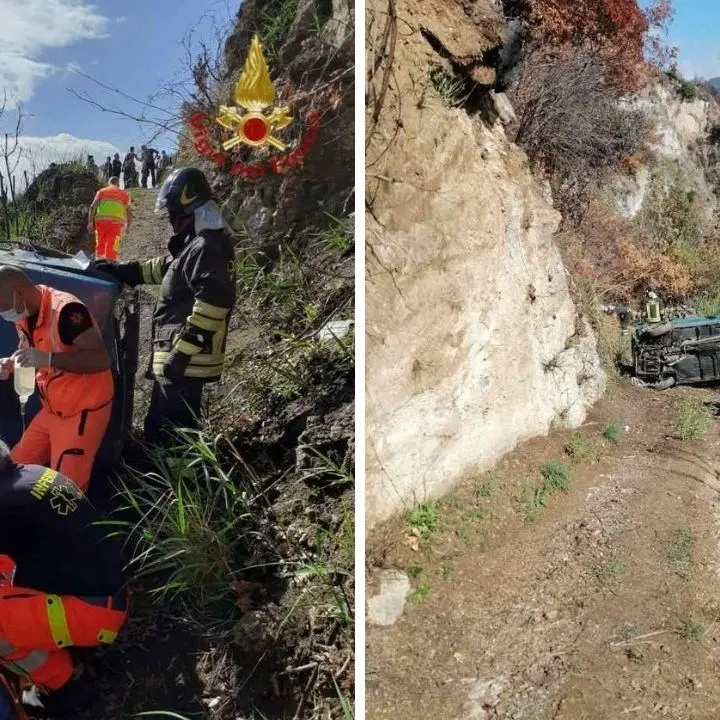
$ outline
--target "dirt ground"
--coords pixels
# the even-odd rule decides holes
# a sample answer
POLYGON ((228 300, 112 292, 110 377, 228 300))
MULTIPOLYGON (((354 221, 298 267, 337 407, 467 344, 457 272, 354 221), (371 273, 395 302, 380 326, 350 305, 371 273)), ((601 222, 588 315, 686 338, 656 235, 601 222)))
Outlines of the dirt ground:
POLYGON ((716 416, 717 390, 680 388, 662 392, 637 389, 624 380, 616 382, 576 436, 564 430, 525 443, 510 454, 488 475, 471 477, 420 517, 399 519, 378 529, 368 541, 369 596, 375 593, 380 569, 393 567, 409 573, 413 589, 401 619, 391 627, 367 626, 367 717, 372 720, 441 718, 445 719, 582 720, 667 717, 676 720, 713 720, 718 717, 720 654, 720 602, 717 595, 720 468, 720 430, 716 416), (714 416, 705 440, 684 441, 679 438, 678 404, 689 400, 703 400, 714 416), (554 459, 570 466, 570 489, 554 494, 542 508, 532 498, 544 462, 554 459), (611 422, 623 430, 617 442, 608 439, 603 432, 611 422))

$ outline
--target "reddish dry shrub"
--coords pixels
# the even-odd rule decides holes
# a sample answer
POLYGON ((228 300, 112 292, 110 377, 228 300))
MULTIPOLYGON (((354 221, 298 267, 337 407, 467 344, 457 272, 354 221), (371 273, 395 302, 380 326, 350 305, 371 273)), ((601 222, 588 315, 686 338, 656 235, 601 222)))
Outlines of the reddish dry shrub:
POLYGON ((610 66, 614 82, 624 91, 637 90, 645 84, 647 78, 646 51, 648 59, 659 67, 664 68, 677 57, 677 50, 665 47, 664 38, 673 13, 672 0, 653 0, 645 11, 641 8, 636 0, 508 0, 506 9, 526 23, 535 39, 540 40, 550 53, 563 53, 570 47, 588 49, 604 58, 610 66))
POLYGON ((700 278, 695 276, 688 264, 672 250, 661 252, 650 249, 648 240, 640 234, 629 220, 615 214, 599 201, 592 201, 577 228, 561 233, 558 239, 567 265, 572 276, 595 287, 601 295, 618 300, 631 300, 649 286, 659 289, 665 297, 679 298, 687 295, 700 285, 700 278))

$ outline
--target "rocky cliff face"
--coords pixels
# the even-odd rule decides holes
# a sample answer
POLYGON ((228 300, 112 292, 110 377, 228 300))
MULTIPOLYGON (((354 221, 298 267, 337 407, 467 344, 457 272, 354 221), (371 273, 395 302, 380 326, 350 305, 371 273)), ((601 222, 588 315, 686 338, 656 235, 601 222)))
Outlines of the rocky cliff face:
POLYGON ((592 332, 573 306, 560 254, 552 238, 560 219, 531 174, 525 155, 507 139, 497 111, 487 112, 487 96, 464 108, 454 107, 451 79, 419 29, 424 25, 435 35, 472 48, 475 57, 496 42, 497 32, 490 3, 466 15, 462 5, 426 1, 419 3, 398 2, 398 24, 409 29, 395 49, 390 86, 368 151, 367 286, 366 323, 367 520, 369 527, 412 503, 440 494, 466 473, 486 470, 521 440, 546 432, 556 423, 575 427, 583 421, 588 407, 603 393, 605 381, 592 332))
POLYGON ((653 134, 649 147, 651 154, 649 160, 629 175, 621 176, 611 186, 620 214, 632 219, 641 211, 654 185, 660 184, 668 190, 673 183, 680 183, 684 189, 694 191, 709 221, 719 210, 717 194, 720 177, 715 169, 717 162, 708 137, 712 127, 720 122, 720 108, 714 100, 702 97, 689 101, 684 101, 677 92, 676 83, 669 81, 649 86, 629 102, 632 106, 647 113, 652 122, 653 134))

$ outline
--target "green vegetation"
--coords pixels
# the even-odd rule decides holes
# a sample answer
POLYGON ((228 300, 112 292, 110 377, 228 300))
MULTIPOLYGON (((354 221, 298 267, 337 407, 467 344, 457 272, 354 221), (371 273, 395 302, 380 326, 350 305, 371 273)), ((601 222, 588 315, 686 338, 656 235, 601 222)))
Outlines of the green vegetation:
POLYGON ((677 575, 686 581, 690 580, 691 573, 694 566, 694 558, 695 540, 691 530, 688 528, 678 528, 671 533, 665 542, 665 557, 668 562, 674 569, 677 575))
POLYGON ((418 531, 424 536, 428 536, 434 532, 439 528, 439 516, 437 503, 433 502, 424 502, 408 511, 406 515, 406 521, 409 527, 418 531))
POLYGON ((477 498, 490 498, 493 492, 493 488, 491 483, 483 483, 477 488, 476 492, 477 498))
POLYGON ((429 597, 431 592, 431 588, 429 584, 425 583, 421 585, 412 593, 411 598, 415 601, 419 603, 425 602, 429 597))
POLYGON ((548 460, 542 467, 541 472, 543 479, 543 486, 552 493, 559 491, 568 491, 570 487, 570 475, 568 466, 555 460, 548 460))
POLYGON ((691 618, 682 620, 677 632, 682 638, 690 642, 700 642, 705 630, 703 625, 691 618))
POLYGON ((297 14, 299 0, 276 0, 268 4, 263 13, 259 33, 266 57, 269 63, 276 62, 280 51, 288 36, 289 31, 297 14))
POLYGON ((545 507, 552 496, 559 491, 567 492, 571 484, 569 468, 564 464, 554 460, 550 460, 545 463, 541 469, 542 481, 539 485, 531 484, 526 484, 520 496, 520 505, 525 521, 531 522, 537 519, 541 510, 545 507))
POLYGON ((429 72, 430 82, 438 95, 445 103, 451 106, 461 105, 466 98, 465 82, 461 79, 455 77, 451 74, 441 65, 433 65, 429 72))
POLYGON ((697 398, 685 398, 677 405, 677 416, 676 421, 681 440, 686 441, 697 441, 705 438, 711 426, 712 422, 709 411, 702 400, 697 398))
POLYGON ((702 90, 698 84, 692 81, 684 79, 680 79, 680 83, 678 89, 678 94, 683 102, 691 102, 701 98, 703 94, 702 90))
POLYGON ((626 649, 626 655, 628 659, 635 663, 641 664, 645 664, 647 661, 647 655, 645 651, 641 648, 636 646, 632 646, 626 649))
POLYGON ((603 430, 603 436, 608 440, 612 442, 617 442, 621 438, 623 434, 623 430, 618 423, 608 423, 603 430))
POLYGON ((581 463, 586 462, 595 463, 599 461, 603 451, 602 442, 597 438, 591 437, 580 431, 576 431, 571 436, 564 448, 565 453, 576 463, 581 463))

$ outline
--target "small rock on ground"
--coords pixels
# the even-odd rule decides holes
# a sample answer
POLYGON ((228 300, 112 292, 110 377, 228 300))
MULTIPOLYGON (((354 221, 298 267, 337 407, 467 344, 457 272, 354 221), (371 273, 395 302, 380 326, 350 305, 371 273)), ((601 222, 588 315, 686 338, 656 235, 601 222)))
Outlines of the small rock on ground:
POLYGON ((380 592, 369 599, 367 613, 369 622, 374 625, 389 626, 394 624, 401 616, 404 609, 407 596, 410 590, 410 581, 406 574, 396 570, 387 570, 382 573, 380 579, 380 592))

